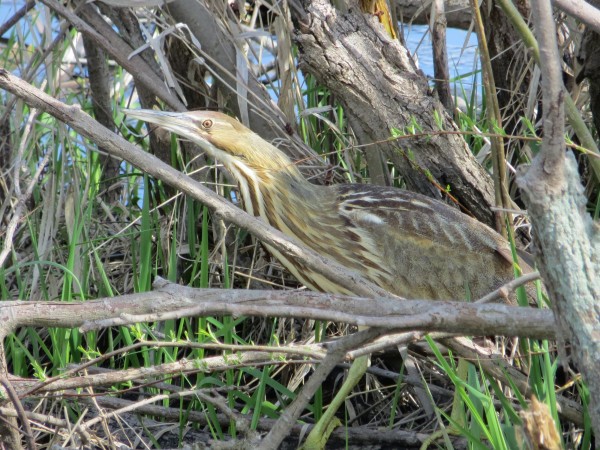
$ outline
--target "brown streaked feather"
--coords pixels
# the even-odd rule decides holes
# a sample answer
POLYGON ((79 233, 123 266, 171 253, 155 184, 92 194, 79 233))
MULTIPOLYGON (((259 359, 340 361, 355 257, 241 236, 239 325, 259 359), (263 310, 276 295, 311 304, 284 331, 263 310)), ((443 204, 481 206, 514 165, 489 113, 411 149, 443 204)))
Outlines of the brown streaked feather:
MULTIPOLYGON (((497 233, 485 225, 440 202, 421 195, 396 189, 383 188, 375 186, 341 185, 337 187, 341 214, 350 218, 355 228, 368 230, 367 235, 381 237, 374 243, 363 243, 366 252, 370 252, 391 267, 396 267, 395 275, 402 274, 399 278, 390 277, 385 279, 385 288, 400 295, 436 299, 465 298, 468 288, 472 297, 477 298, 501 286, 514 278, 513 262, 509 244, 497 233)), ((527 271, 531 270, 524 262, 521 267, 527 271)))

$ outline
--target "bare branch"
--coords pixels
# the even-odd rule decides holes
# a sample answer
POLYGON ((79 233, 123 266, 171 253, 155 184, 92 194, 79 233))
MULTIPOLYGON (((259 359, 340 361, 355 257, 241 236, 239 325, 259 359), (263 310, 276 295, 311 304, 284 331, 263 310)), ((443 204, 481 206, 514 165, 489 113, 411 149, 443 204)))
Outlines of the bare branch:
POLYGON ((549 338, 554 336, 554 322, 551 311, 516 307, 499 304, 479 304, 445 301, 407 300, 390 297, 369 298, 344 296, 303 291, 280 291, 197 289, 171 284, 167 284, 157 291, 82 302, 65 303, 21 301, 5 302, 0 307, 0 320, 3 334, 13 331, 16 327, 25 326, 81 327, 83 331, 109 326, 196 316, 228 315, 241 316, 308 318, 318 320, 328 320, 362 326, 376 327, 397 332, 404 330, 439 331, 469 335, 516 335, 535 338, 549 338))
POLYGON ((600 435, 600 348, 600 307, 597 300, 600 296, 600 281, 597 276, 600 271, 600 231, 586 210, 586 203, 575 160, 570 152, 565 156, 564 133, 564 106, 565 96, 562 84, 561 62, 558 51, 551 5, 543 0, 532 2, 532 11, 542 56, 539 61, 543 77, 544 129, 543 148, 527 172, 517 180, 523 192, 531 220, 537 235, 540 251, 536 258, 552 301, 561 335, 573 345, 572 355, 585 380, 588 384, 591 397, 589 404, 593 427, 596 433, 600 435))
POLYGON ((569 15, 575 18, 594 30, 598 33, 600 33, 600 10, 583 0, 552 0, 553 5, 560 9, 569 15))

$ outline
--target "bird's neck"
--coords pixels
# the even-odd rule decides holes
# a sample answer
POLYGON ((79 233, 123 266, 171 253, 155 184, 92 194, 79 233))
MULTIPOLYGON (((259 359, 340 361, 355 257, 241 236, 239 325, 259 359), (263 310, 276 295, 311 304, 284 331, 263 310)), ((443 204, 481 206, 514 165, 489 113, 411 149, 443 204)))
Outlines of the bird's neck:
POLYGON ((287 218, 291 216, 296 216, 296 210, 300 216, 300 210, 308 218, 322 209, 324 196, 323 187, 312 184, 302 177, 296 166, 282 168, 282 170, 270 170, 262 174, 260 182, 240 184, 240 191, 242 196, 244 208, 248 213, 260 217, 274 227, 284 232, 290 225, 287 218))

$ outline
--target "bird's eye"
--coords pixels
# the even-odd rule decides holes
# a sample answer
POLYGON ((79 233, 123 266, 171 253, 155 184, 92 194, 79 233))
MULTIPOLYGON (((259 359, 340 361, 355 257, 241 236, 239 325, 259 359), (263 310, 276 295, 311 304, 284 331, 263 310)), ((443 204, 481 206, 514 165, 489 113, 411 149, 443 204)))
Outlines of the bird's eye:
POLYGON ((204 129, 210 129, 213 125, 213 121, 209 119, 205 119, 207 120, 203 120, 201 124, 204 129))

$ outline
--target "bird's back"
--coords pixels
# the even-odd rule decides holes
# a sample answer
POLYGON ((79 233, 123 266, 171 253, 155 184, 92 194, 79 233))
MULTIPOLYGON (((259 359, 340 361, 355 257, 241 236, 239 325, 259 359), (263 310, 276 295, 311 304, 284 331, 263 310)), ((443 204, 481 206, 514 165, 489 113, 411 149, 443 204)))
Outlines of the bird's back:
POLYGON ((397 189, 390 189, 371 186, 358 188, 354 185, 342 185, 337 187, 341 213, 357 228, 365 230, 372 240, 363 244, 365 251, 377 254, 381 261, 390 268, 389 275, 378 283, 392 292, 405 297, 431 299, 465 299, 469 293, 472 298, 478 298, 515 278, 509 243, 487 226, 443 203, 424 196, 397 189))
MULTIPOLYGON (((433 299, 454 299, 479 298, 515 278, 509 243, 504 238, 487 226, 443 203, 418 194, 398 189, 367 185, 347 184, 328 187, 315 187, 316 198, 312 199, 313 208, 302 207, 302 214, 293 215, 294 205, 284 205, 288 215, 280 214, 282 223, 271 223, 285 233, 294 236, 316 251, 333 259, 364 276, 392 293, 408 298, 433 299)), ((292 272, 309 287, 328 292, 349 293, 342 287, 333 285, 323 277, 305 271, 300 267, 292 267, 292 272)), ((281 260, 289 269, 293 262, 281 260)))

